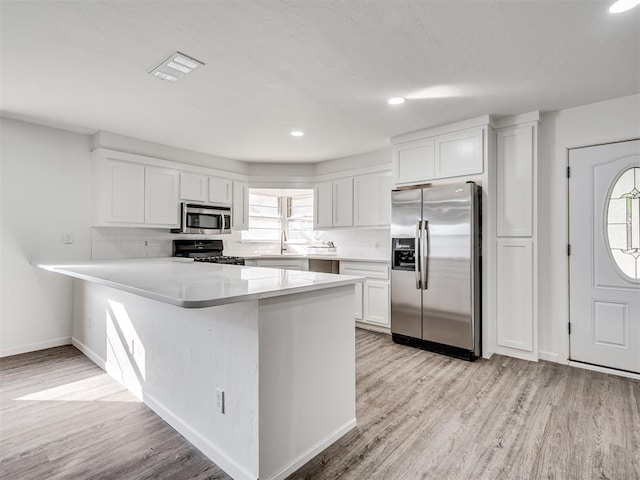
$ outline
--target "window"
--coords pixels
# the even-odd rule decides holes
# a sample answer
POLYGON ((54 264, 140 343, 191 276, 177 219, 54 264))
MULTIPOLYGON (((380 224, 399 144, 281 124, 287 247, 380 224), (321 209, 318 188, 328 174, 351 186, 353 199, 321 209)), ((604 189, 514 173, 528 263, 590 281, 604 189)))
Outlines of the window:
POLYGON ((280 242, 281 232, 285 231, 289 243, 305 244, 313 241, 313 189, 250 189, 249 198, 249 229, 242 232, 242 241, 280 242))
POLYGON ((625 276, 632 280, 640 280, 640 167, 630 167, 619 176, 610 193, 607 208, 607 242, 614 261, 625 276))

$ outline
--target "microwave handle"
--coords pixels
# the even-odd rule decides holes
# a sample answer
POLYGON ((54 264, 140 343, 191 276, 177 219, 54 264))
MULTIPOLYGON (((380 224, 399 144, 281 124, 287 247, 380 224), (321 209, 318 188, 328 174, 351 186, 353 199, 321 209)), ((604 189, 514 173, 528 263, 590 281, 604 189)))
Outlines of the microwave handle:
POLYGON ((221 224, 220 230, 221 235, 224 231, 225 223, 224 214, 222 213, 220 213, 220 226, 221 224))

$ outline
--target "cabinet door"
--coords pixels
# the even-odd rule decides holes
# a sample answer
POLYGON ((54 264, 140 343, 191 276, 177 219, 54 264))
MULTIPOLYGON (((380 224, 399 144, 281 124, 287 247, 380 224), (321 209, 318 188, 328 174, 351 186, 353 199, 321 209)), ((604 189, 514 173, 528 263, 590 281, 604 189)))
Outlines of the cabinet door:
POLYGON ((534 154, 533 145, 533 126, 526 126, 498 132, 496 149, 497 153, 497 233, 498 237, 515 236, 527 237, 532 235, 533 195, 533 158, 534 154))
POLYGON ((203 175, 182 172, 180 175, 180 200, 202 202, 206 202, 208 197, 208 186, 207 177, 203 175))
POLYGON ((150 224, 177 227, 179 217, 178 213, 179 199, 179 177, 177 171, 162 168, 152 167, 145 167, 145 223, 150 224))
POLYGON ((355 283, 355 318, 358 320, 362 320, 363 316, 363 283, 355 283))
POLYGON ((391 221, 391 192, 393 188, 393 181, 390 173, 386 173, 381 176, 378 186, 379 190, 378 209, 379 212, 378 225, 389 226, 391 221))
POLYGON ((333 181, 333 227, 347 227, 353 225, 353 179, 350 178, 333 181))
POLYGON ((390 172, 363 175, 354 177, 353 182, 354 199, 353 214, 353 225, 357 227, 362 226, 388 226, 390 222, 392 179, 390 172))
POLYGON ((105 205, 104 218, 105 222, 143 224, 145 219, 145 167, 142 165, 111 160, 106 160, 105 165, 106 172, 105 183, 105 205))
POLYGON ((354 185, 354 226, 372 226, 379 225, 380 219, 380 174, 369 174, 355 177, 353 181, 354 185))
POLYGON ((227 179, 216 177, 209 177, 209 193, 208 198, 209 202, 219 204, 232 204, 232 181, 227 179))
POLYGON ((315 207, 314 224, 314 228, 328 228, 333 226, 333 185, 331 181, 317 184, 314 189, 314 203, 315 207))
POLYGON ((389 311, 390 307, 389 298, 389 282, 366 281, 364 285, 364 321, 370 323, 381 326, 389 327, 389 311))
POLYGON ((233 194, 232 217, 232 225, 234 230, 247 230, 249 227, 249 189, 246 183, 238 181, 233 181, 233 194))
POLYGON ((435 178, 444 178, 483 173, 483 128, 475 128, 436 137, 435 142, 435 178))
POLYGON ((393 156, 393 179, 395 184, 413 184, 422 183, 434 178, 434 140, 431 138, 401 144, 394 147, 393 156))

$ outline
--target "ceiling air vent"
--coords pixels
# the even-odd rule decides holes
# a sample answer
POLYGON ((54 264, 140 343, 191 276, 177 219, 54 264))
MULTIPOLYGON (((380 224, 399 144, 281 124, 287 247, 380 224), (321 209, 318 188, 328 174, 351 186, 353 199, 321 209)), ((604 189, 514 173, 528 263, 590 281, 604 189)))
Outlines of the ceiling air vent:
POLYGON ((159 65, 149 72, 150 74, 163 80, 175 82, 175 81, 199 67, 204 66, 204 63, 180 52, 175 52, 166 59, 159 65))

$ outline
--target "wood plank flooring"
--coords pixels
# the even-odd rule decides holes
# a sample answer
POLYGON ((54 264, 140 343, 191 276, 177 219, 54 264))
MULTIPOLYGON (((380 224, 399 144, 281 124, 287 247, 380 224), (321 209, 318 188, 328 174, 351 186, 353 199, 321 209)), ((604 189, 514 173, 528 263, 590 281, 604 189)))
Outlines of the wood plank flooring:
MULTIPOLYGON (((470 363, 391 343, 391 337, 357 329, 357 409, 358 427, 291 475, 289 479, 481 479, 640 479, 640 381, 544 362, 534 363, 499 356, 470 363)), ((153 413, 71 346, 0 359, 0 479, 223 479, 230 478, 153 413)))

